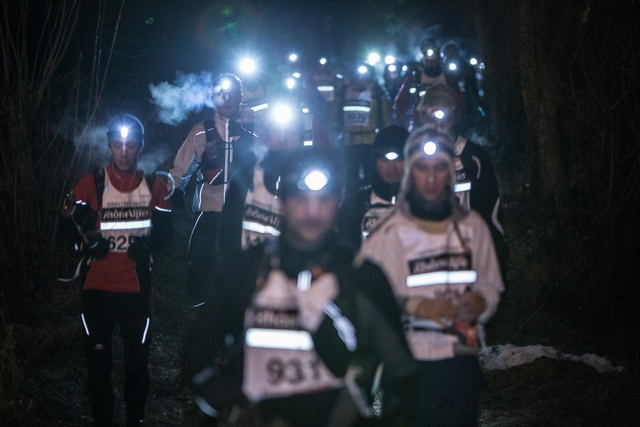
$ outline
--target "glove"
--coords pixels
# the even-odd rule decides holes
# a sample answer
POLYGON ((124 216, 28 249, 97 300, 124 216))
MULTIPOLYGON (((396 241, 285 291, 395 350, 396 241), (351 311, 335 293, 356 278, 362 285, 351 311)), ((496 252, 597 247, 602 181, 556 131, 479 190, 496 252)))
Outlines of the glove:
POLYGON ((132 236, 131 239, 132 240, 127 251, 128 255, 138 264, 146 262, 148 263, 151 253, 151 239, 147 236, 132 236))
POLYGON ((102 259, 108 254, 109 250, 109 244, 107 240, 98 233, 95 233, 94 235, 88 238, 87 250, 90 257, 97 259, 102 259))
POLYGON ((96 214, 91 207, 87 204, 80 203, 76 202, 74 207, 73 207, 71 216, 78 229, 80 233, 84 234, 88 232, 92 231, 96 229, 96 222, 97 218, 96 214))
POLYGON ((178 188, 177 187, 171 197, 171 199, 172 207, 176 209, 177 210, 181 210, 185 209, 185 195, 184 191, 178 188))

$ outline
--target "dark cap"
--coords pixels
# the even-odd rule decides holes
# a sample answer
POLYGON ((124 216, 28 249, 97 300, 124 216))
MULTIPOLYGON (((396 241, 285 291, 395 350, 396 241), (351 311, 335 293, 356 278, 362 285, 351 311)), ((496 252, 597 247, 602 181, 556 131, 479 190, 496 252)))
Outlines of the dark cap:
POLYGON ((339 199, 342 195, 343 187, 343 165, 338 152, 314 147, 303 147, 290 153, 284 162, 278 194, 283 200, 306 191, 327 191, 339 199))
POLYGON ((396 152, 401 159, 403 156, 403 149, 406 141, 409 135, 408 131, 404 127, 393 125, 384 128, 378 132, 373 143, 374 159, 378 159, 385 156, 387 153, 396 152))
POLYGON ((136 117, 130 114, 127 113, 121 114, 114 117, 109 121, 107 135, 109 145, 114 140, 121 138, 138 142, 141 149, 144 147, 144 127, 141 121, 136 117))

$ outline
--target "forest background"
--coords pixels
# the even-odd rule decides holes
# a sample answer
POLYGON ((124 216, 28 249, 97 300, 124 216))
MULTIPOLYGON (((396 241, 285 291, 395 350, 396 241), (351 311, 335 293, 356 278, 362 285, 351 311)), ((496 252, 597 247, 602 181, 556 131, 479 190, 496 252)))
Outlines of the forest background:
MULTIPOLYGON (((223 1, 27 0, 1 0, 0 40, 2 77, 0 87, 0 417, 5 425, 85 425, 90 417, 83 392, 84 362, 82 357, 77 286, 55 281, 71 260, 59 234, 61 201, 79 174, 104 161, 104 124, 113 113, 126 110, 143 117, 147 132, 143 163, 147 168, 167 170, 173 155, 201 110, 172 125, 160 122, 148 86, 176 78, 176 72, 226 71, 229 49, 249 44, 265 51, 294 44, 313 57, 329 51, 336 57, 355 57, 371 45, 395 47, 400 55, 408 56, 421 37, 428 34, 442 40, 455 39, 481 56, 486 66, 482 82, 491 122, 488 145, 498 171, 505 212, 505 226, 511 250, 507 288, 497 314, 489 326, 489 344, 548 345, 571 354, 597 353, 626 368, 622 373, 601 374, 574 362, 541 360, 511 370, 487 372, 488 388, 483 407, 482 425, 612 425, 638 421, 640 342, 637 338, 640 264, 638 260, 640 173, 640 2, 633 0, 592 0, 562 1, 528 0, 393 1, 371 0, 364 2, 223 1)), ((186 239, 191 214, 182 210, 176 214, 178 232, 172 252, 160 255, 155 286, 155 330, 152 358, 153 381, 150 408, 152 425, 185 425, 195 414, 188 392, 179 382, 180 339, 190 320, 183 289, 186 239)))

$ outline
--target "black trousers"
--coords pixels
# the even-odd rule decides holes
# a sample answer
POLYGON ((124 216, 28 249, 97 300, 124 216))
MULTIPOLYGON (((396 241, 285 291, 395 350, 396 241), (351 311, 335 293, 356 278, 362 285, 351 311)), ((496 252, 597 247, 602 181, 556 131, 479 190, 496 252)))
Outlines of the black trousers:
POLYGON ((197 303, 204 301, 209 288, 211 284, 209 282, 214 270, 217 261, 216 256, 216 242, 220 220, 221 212, 196 212, 194 223, 189 240, 188 253, 187 288, 188 295, 192 302, 197 303))
POLYGON ((114 399, 111 380, 112 360, 112 336, 117 323, 119 326, 124 348, 125 385, 124 390, 124 400, 126 407, 127 425, 134 425, 144 418, 144 408, 149 390, 148 358, 150 342, 149 328, 150 322, 150 293, 117 293, 94 290, 87 290, 82 293, 83 312, 82 317, 85 333, 85 352, 88 364, 88 389, 89 399, 96 426, 111 426, 113 419, 114 399))
POLYGON ((419 362, 419 378, 420 384, 417 421, 415 426, 460 427, 469 427, 478 425, 480 395, 485 385, 478 359, 474 356, 460 356, 437 361, 419 362))

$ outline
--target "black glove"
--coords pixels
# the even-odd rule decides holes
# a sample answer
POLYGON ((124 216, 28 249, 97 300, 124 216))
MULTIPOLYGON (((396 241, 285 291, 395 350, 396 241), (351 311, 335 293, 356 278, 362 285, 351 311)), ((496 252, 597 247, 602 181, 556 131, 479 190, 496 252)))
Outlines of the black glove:
POLYGON ((185 209, 185 192, 179 188, 175 188, 171 198, 172 207, 176 210, 181 210, 185 209))
POLYGON ((131 242, 127 251, 128 255, 139 264, 144 262, 148 262, 151 254, 151 239, 147 236, 131 236, 131 242))
POLYGON ((96 233, 88 238, 87 249, 89 256, 96 259, 100 259, 105 258, 109 251, 109 244, 107 240, 98 233, 96 233))
POLYGON ((88 204, 76 203, 74 207, 71 214, 73 221, 77 226, 80 233, 84 234, 88 232, 96 229, 96 221, 97 217, 96 214, 88 204))

